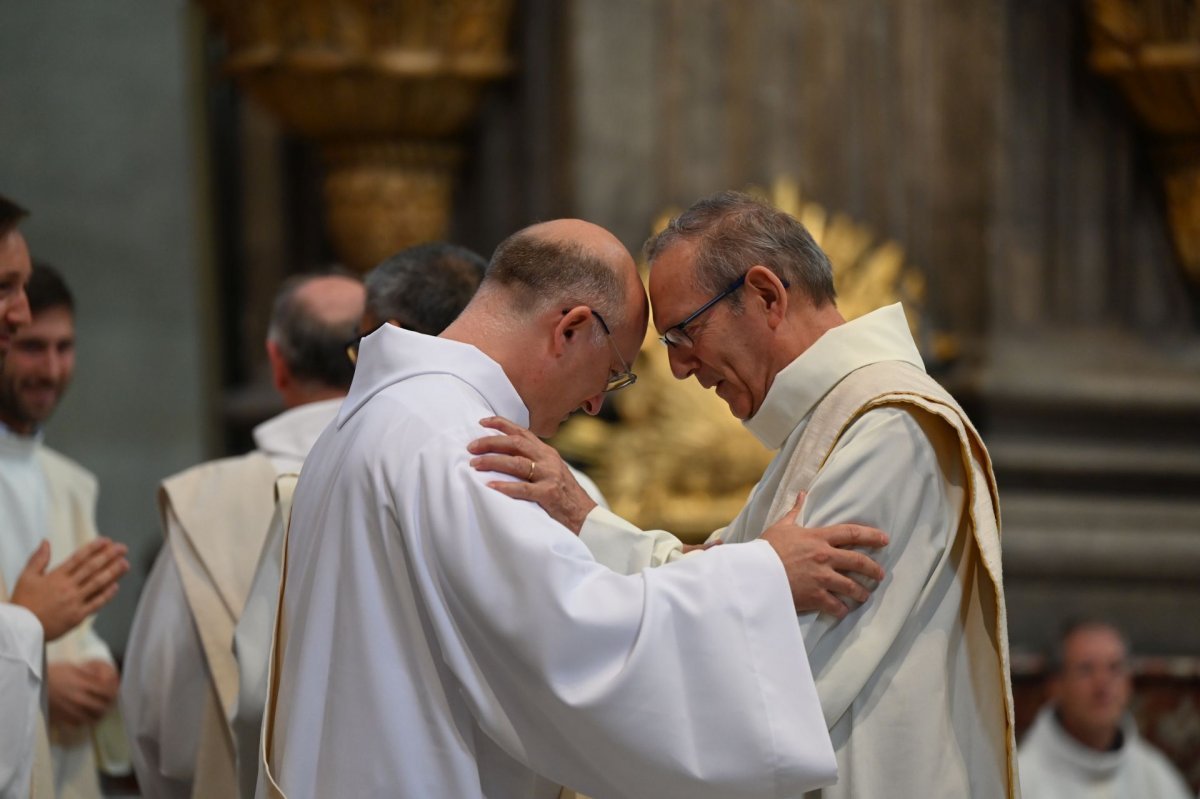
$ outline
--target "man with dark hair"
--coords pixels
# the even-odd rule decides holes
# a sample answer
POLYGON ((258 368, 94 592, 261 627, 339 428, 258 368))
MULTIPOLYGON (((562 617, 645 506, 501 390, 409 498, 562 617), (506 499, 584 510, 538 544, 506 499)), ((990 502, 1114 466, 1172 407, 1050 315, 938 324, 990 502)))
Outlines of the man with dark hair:
POLYGON ((20 223, 28 214, 26 210, 0 194, 0 355, 6 349, 13 333, 21 326, 28 323, 30 314, 25 289, 32 270, 27 244, 18 227, 20 223))
MULTIPOLYGON (((14 583, 44 537, 61 562, 72 552, 97 540, 95 513, 98 490, 96 477, 78 464, 43 444, 41 431, 59 405, 72 378, 75 361, 74 298, 57 270, 36 262, 26 289, 32 322, 16 331, 0 370, 0 506, 6 510, 6 526, 0 538, 0 564, 5 582, 14 583)), ((115 703, 119 679, 108 645, 93 631, 90 617, 47 645, 48 720, 57 793, 63 797, 101 797, 92 740, 95 726, 115 703)))
MULTIPOLYGON (((34 449, 40 449, 40 438, 30 447, 24 420, 13 417, 0 432, 0 451, 9 456, 11 447, 28 455, 20 462, 25 485, 18 491, 6 483, 0 494, 0 680, 6 688, 0 695, 0 796, 44 795, 53 794, 55 777, 38 695, 43 675, 43 644, 67 637, 116 595, 116 582, 128 569, 125 546, 97 536, 74 552, 61 544, 52 550, 61 562, 51 569, 52 545, 42 537, 55 535, 46 516, 54 510, 57 522, 67 512, 79 512, 81 525, 91 525, 95 496, 94 479, 71 480, 79 475, 67 459, 41 452, 33 464, 34 449), (45 466, 67 482, 47 480, 45 466), (55 507, 49 507, 47 493, 56 491, 55 507)), ((15 337, 31 320, 26 287, 33 270, 28 247, 18 225, 29 212, 0 194, 0 367, 5 363, 15 337)), ((37 405, 52 409, 57 400, 53 387, 48 392, 40 390, 37 405)))
MULTIPOLYGON (((710 539, 730 544, 754 540, 807 492, 800 518, 813 526, 847 518, 888 530, 892 541, 879 558, 890 575, 871 602, 847 612, 835 598, 799 619, 806 653, 838 760, 839 781, 814 797, 1013 797, 1017 794, 1013 721, 995 482, 983 443, 956 401, 927 374, 899 303, 846 322, 836 308, 831 265, 801 222, 744 193, 725 192, 696 202, 647 244, 654 318, 676 379, 693 378, 716 393, 764 446, 778 451, 739 515, 710 539)), ((574 531, 599 560, 626 574, 680 558, 683 546, 667 532, 645 532, 595 506, 573 485, 552 449, 508 422, 494 424, 512 435, 475 443, 474 453, 492 452, 479 465, 516 475, 536 461, 537 481, 506 482, 498 488, 512 497, 537 501, 574 531)))
MULTIPOLYGON (((488 488, 489 478, 472 469, 466 445, 481 432, 480 418, 506 414, 546 437, 574 410, 597 413, 605 393, 635 382, 630 367, 644 337, 648 307, 633 259, 611 233, 581 220, 557 220, 522 230, 500 245, 472 302, 438 338, 387 325, 363 339, 355 381, 336 421, 315 445, 296 487, 275 636, 274 666, 263 729, 266 757, 257 796, 303 798, 337 796, 552 798, 562 783, 596 796, 791 797, 833 781, 833 757, 793 613, 813 587, 840 569, 879 579, 883 572, 864 554, 835 548, 838 542, 877 547, 885 540, 880 532, 848 525, 820 533, 796 529, 789 517, 749 546, 716 548, 638 575, 622 576, 595 561, 576 537, 532 503, 511 501, 488 488)), ((521 480, 537 480, 535 464, 521 458, 521 480)), ((865 601, 868 590, 844 577, 849 595, 865 601)))
POLYGON ((1135 721, 1127 712, 1132 693, 1132 676, 1128 644, 1118 629, 1103 621, 1089 619, 1072 622, 1065 627, 1056 646, 1048 703, 1041 711, 1019 748, 1022 799, 1191 799, 1191 793, 1168 759, 1139 736, 1135 721))
POLYGON ((354 374, 345 354, 345 343, 355 332, 363 309, 364 288, 358 279, 341 275, 301 276, 286 281, 276 297, 265 346, 274 386, 287 410, 254 428, 256 450, 246 455, 204 463, 164 480, 158 494, 165 542, 149 576, 134 619, 126 657, 121 702, 139 781, 148 797, 237 796, 235 750, 228 720, 237 696, 237 667, 232 649, 235 625, 242 611, 275 506, 275 484, 279 475, 298 471, 317 436, 333 418, 354 374))
POLYGON ((487 261, 469 249, 445 242, 432 242, 403 250, 375 267, 365 278, 367 294, 366 307, 360 328, 364 336, 388 321, 409 330, 428 335, 437 335, 455 319, 471 299, 483 277, 487 261))

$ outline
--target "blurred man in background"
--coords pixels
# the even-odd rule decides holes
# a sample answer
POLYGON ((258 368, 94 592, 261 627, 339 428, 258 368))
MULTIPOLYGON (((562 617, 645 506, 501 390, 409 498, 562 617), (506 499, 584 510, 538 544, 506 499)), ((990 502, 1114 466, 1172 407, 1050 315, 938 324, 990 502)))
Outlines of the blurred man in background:
POLYGON ((345 342, 354 334, 363 309, 364 288, 358 279, 337 274, 288 279, 277 295, 265 345, 275 387, 287 410, 253 429, 257 449, 246 455, 206 462, 163 481, 158 495, 165 542, 145 584, 131 631, 120 698, 138 780, 147 796, 185 799, 192 796, 233 797, 237 794, 233 735, 228 722, 237 697, 237 668, 232 648, 235 625, 243 609, 274 508, 276 477, 299 469, 313 442, 335 414, 354 374, 345 354, 345 342))
MULTIPOLYGON (((96 478, 83 467, 43 444, 42 429, 59 405, 71 381, 75 363, 74 299, 62 276, 50 266, 35 263, 26 291, 32 321, 14 333, 0 373, 0 421, 4 428, 0 441, 0 496, 7 513, 6 533, 0 537, 0 560, 7 583, 15 584, 29 557, 36 552, 43 537, 48 540, 53 557, 60 561, 98 538, 94 521, 98 489, 96 478)), ((90 617, 46 647, 49 721, 56 789, 61 798, 100 799, 100 790, 94 754, 93 730, 115 703, 119 679, 110 650, 93 629, 90 617)))
POLYGON ((1019 762, 1023 799, 1190 799, 1190 791, 1165 756, 1140 739, 1133 718, 1127 713, 1132 693, 1132 680, 1128 646, 1122 634, 1111 624, 1088 619, 1068 625, 1058 642, 1050 691, 1050 702, 1043 708, 1020 746, 1019 762))

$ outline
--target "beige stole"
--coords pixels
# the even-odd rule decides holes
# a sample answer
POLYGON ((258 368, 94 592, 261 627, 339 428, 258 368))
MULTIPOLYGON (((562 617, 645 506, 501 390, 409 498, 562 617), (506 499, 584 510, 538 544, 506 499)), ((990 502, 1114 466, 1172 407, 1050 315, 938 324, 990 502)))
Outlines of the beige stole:
POLYGON ((233 649, 234 631, 250 589, 257 561, 274 509, 273 492, 277 473, 269 460, 258 452, 243 457, 204 464, 164 481, 158 495, 163 527, 170 535, 167 544, 175 561, 212 679, 200 733, 192 796, 201 799, 237 796, 237 784, 234 737, 228 721, 237 705, 238 673, 233 649), (172 529, 181 533, 170 537, 172 529))
MULTIPOLYGON (((31 772, 30 794, 31 799, 54 799, 55 795, 53 768, 45 718, 42 709, 39 709, 38 719, 34 726, 34 760, 31 772)), ((0 601, 9 602, 9 593, 4 579, 0 575, 0 601)), ((46 675, 43 667, 43 699, 46 675)))
POLYGON ((974 554, 962 568, 974 574, 964 574, 964 583, 973 584, 989 594, 987 603, 973 603, 963 609, 964 634, 980 648, 995 651, 1004 685, 996 686, 1004 698, 1007 723, 1006 740, 1008 782, 1005 797, 1019 796, 1016 787, 1016 754, 1014 713, 1010 677, 1006 611, 1002 583, 998 492, 989 456, 979 435, 961 408, 945 389, 920 369, 900 361, 883 361, 865 366, 849 374, 819 402, 789 462, 767 518, 771 524, 791 509, 800 490, 807 490, 846 429, 870 409, 894 405, 926 413, 949 426, 957 436, 967 481, 966 492, 967 518, 958 533, 969 532, 974 554), (989 618, 981 609, 985 606, 994 609, 989 618))

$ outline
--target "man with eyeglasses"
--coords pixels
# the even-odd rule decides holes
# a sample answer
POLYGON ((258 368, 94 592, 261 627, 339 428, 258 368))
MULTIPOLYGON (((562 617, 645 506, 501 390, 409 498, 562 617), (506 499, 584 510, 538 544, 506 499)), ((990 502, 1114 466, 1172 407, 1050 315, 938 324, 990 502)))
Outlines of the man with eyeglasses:
MULTIPOLYGON (((862 553, 835 549, 822 537, 791 524, 794 513, 747 547, 719 547, 657 570, 624 577, 596 562, 576 536, 532 503, 511 501, 486 486, 494 478, 473 469, 465 446, 483 431, 479 419, 503 414, 548 437, 572 411, 599 412, 605 391, 633 382, 629 368, 644 337, 648 306, 633 260, 611 233, 581 220, 558 220, 529 227, 500 243, 472 303, 440 337, 425 337, 386 325, 362 340, 354 384, 334 424, 314 446, 295 490, 263 737, 266 757, 258 797, 372 796, 542 799, 566 784, 594 796, 685 796, 702 799, 794 796, 833 781, 833 758, 792 609, 810 579, 842 569, 878 579, 883 572, 862 553)), ((876 548, 887 539, 877 530, 841 525, 829 538, 876 548)), ((524 460, 520 479, 538 480, 537 465, 524 460)), ((855 583, 851 593, 864 600, 868 592, 855 583)))
MULTIPOLYGON (((837 309, 830 262, 799 221, 749 196, 729 191, 698 201, 647 243, 654 319, 677 379, 692 377, 715 392, 765 446, 779 451, 737 517, 709 540, 730 544, 754 540, 806 493, 800 521, 813 526, 851 518, 889 531, 893 542, 878 555, 889 576, 869 602, 847 613, 836 586, 826 593, 818 612, 801 614, 798 621, 839 764, 839 782, 812 795, 818 797, 1013 797, 1017 789, 1012 707, 995 482, 983 443, 956 402, 927 375, 899 303, 846 323, 837 309)), ((592 504, 572 485, 555 452, 510 421, 495 419, 487 424, 505 434, 471 443, 479 466, 521 477, 533 462, 539 478, 496 486, 509 496, 536 501, 575 532, 600 561, 625 574, 690 557, 676 538, 663 531, 645 532, 592 504)))

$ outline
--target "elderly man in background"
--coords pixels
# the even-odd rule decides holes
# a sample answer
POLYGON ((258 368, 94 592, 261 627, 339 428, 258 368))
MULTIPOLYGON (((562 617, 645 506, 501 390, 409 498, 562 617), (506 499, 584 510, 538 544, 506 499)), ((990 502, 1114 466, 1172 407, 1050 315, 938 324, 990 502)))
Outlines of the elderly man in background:
POLYGON ((1019 759, 1023 799, 1190 799, 1192 793, 1165 756, 1141 739, 1128 709, 1132 693, 1132 680, 1128 646, 1122 634, 1112 625, 1093 619, 1068 624, 1059 641, 1052 664, 1054 672, 1050 685, 1050 700, 1040 713, 1021 744, 1019 759))
MULTIPOLYGON (((918 797, 1013 797, 1017 786, 995 482, 983 443, 956 402, 927 375, 899 304, 846 323, 837 310, 830 262, 802 225, 792 217, 746 195, 727 191, 694 204, 647 244, 655 326, 662 335, 674 375, 713 389, 766 447, 779 450, 738 516, 711 540, 748 542, 787 512, 798 495, 808 492, 800 519, 811 526, 847 519, 887 530, 892 541, 880 558, 889 575, 871 602, 845 615, 839 611, 801 614, 799 625, 838 762, 839 782, 812 795, 833 798, 918 797)), ((593 505, 569 481, 552 449, 503 419, 487 423, 509 434, 473 443, 480 466, 519 475, 535 460, 538 481, 500 483, 495 487, 511 496, 535 500, 579 535, 600 561, 628 574, 679 558, 683 547, 667 532, 646 533, 593 505)))
MULTIPOLYGON (((436 339, 386 325, 364 340, 354 383, 334 425, 316 443, 296 488, 276 634, 277 648, 263 731, 266 760, 258 796, 516 797, 553 797, 563 783, 599 796, 780 797, 831 782, 834 758, 808 673, 793 610, 822 576, 840 568, 879 578, 883 573, 866 555, 835 548, 830 542, 881 545, 882 533, 852 526, 814 533, 783 523, 745 547, 719 547, 658 570, 625 577, 597 563, 575 536, 531 503, 509 501, 470 467, 466 444, 481 433, 480 418, 504 413, 548 436, 575 409, 598 413, 604 393, 634 382, 628 367, 645 336, 647 302, 632 258, 610 232, 580 220, 557 220, 520 231, 499 245, 471 305, 436 339)), ((849 579, 851 596, 866 600, 867 591, 849 579)))
MULTIPOLYGON (((117 580, 127 571, 126 548, 107 539, 96 539, 80 548, 50 570, 51 544, 42 539, 18 573, 9 596, 6 579, 0 571, 0 720, 0 797, 54 796, 54 774, 38 695, 45 676, 43 643, 55 641, 71 632, 109 601, 117 592, 117 580)), ((15 335, 31 321, 26 290, 32 271, 28 248, 18 226, 28 212, 0 194, 0 365, 6 360, 15 335)), ((8 546, 16 528, 17 506, 0 499, 0 539, 8 546)))
POLYGON ((346 341, 353 336, 363 309, 364 290, 359 279, 340 275, 293 277, 282 286, 274 305, 265 346, 273 382, 287 410, 254 429, 255 450, 246 455, 201 464, 163 481, 158 496, 165 541, 144 588, 132 626, 120 700, 139 782, 148 797, 236 797, 235 744, 229 722, 237 696, 237 667, 232 649, 235 625, 243 609, 275 505, 275 485, 278 475, 297 471, 319 433, 334 416, 354 373, 345 353, 346 341))
MULTIPOLYGON (((78 464, 43 444, 42 429, 58 407, 73 377, 75 361, 74 298, 60 274, 48 265, 36 263, 26 290, 32 321, 15 333, 0 372, 0 503, 8 512, 7 529, 0 539, 0 561, 6 581, 12 582, 44 536, 60 562, 77 549, 97 540, 95 512, 98 491, 97 478, 78 464)), ((90 618, 47 646, 48 719, 57 792, 60 799, 100 799, 100 790, 93 741, 95 726, 115 704, 119 679, 108 645, 94 632, 90 618)))
MULTIPOLYGON (((470 300, 483 277, 487 261, 466 248, 443 242, 432 242, 408 248, 388 258, 365 276, 366 299, 359 330, 365 336, 386 322, 421 334, 436 335, 453 321, 470 300)), ((260 732, 266 694, 267 668, 278 597, 283 536, 290 510, 290 491, 295 478, 281 477, 278 486, 279 500, 245 606, 234 635, 238 672, 237 708, 231 724, 236 738, 239 791, 246 799, 253 797, 258 774, 260 732)), ((356 360, 359 336, 349 346, 347 357, 356 360)))

